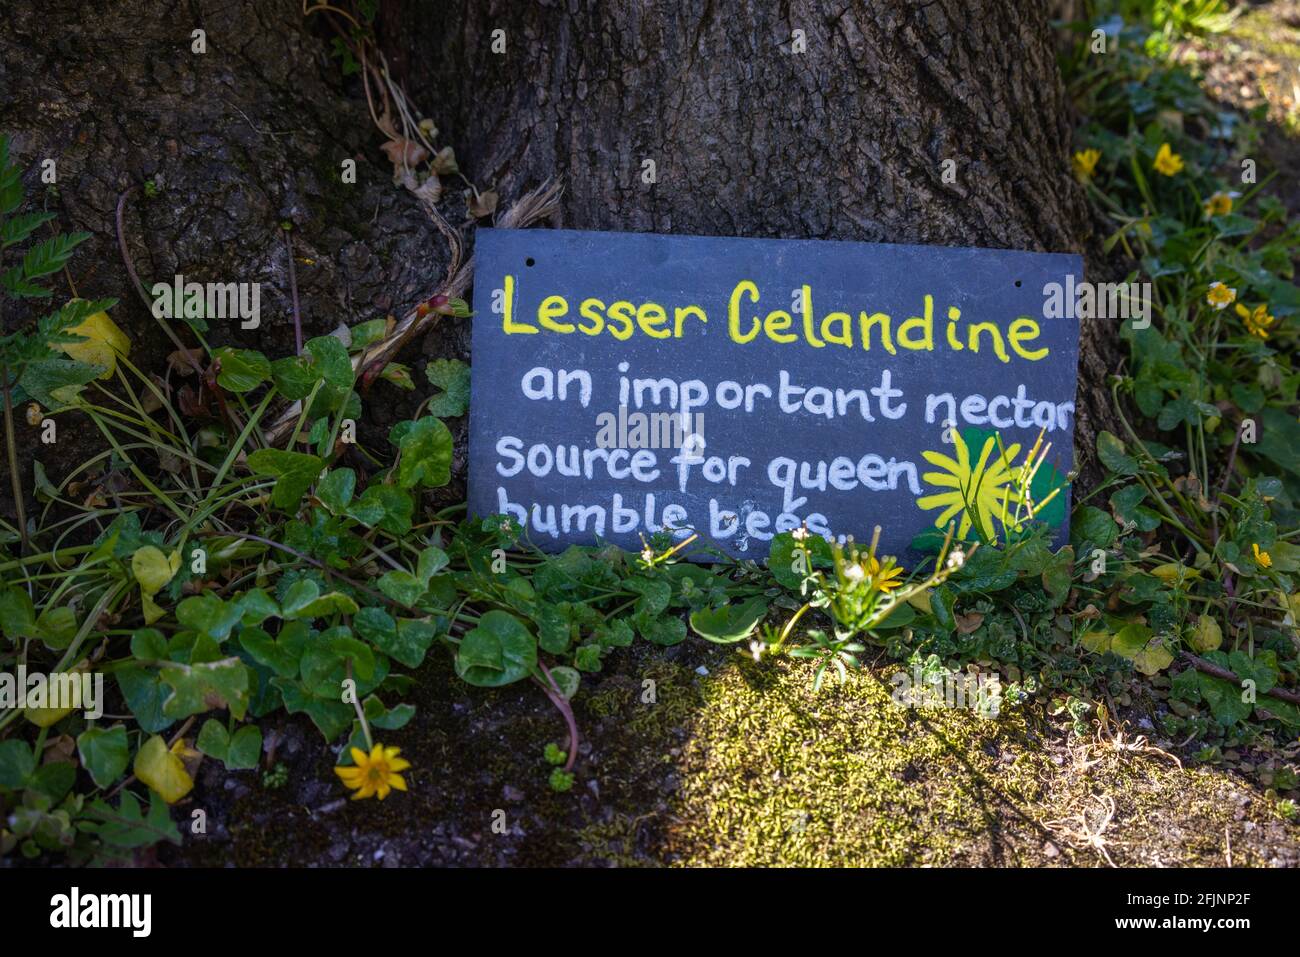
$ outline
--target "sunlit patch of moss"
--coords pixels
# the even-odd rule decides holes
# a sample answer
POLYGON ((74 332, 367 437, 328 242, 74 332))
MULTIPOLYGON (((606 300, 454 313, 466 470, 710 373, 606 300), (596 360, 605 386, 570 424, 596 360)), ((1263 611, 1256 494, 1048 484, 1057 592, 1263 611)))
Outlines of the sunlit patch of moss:
POLYGON ((1059 825, 1088 806, 1094 795, 1111 795, 1118 808, 1104 835, 1110 856, 1119 864, 1221 865, 1226 862, 1226 828, 1235 846, 1233 864, 1265 864, 1269 845, 1248 829, 1269 820, 1267 804, 1239 780, 1211 770, 1182 770, 1160 755, 1085 750, 1077 740, 1067 748, 1063 730, 1043 724, 1034 705, 991 721, 960 709, 905 709, 890 702, 889 667, 852 675, 846 684, 830 683, 814 694, 808 667, 785 662, 759 667, 743 663, 730 666, 702 684, 703 703, 682 758, 680 795, 667 816, 660 853, 666 860, 691 865, 874 866, 925 865, 1103 865, 1104 856, 1068 826, 1059 825))
POLYGON ((1234 40, 1247 42, 1261 51, 1277 59, 1300 61, 1300 31, 1291 27, 1270 7, 1254 8, 1236 20, 1228 36, 1234 40))
POLYGON ((703 707, 684 757, 682 801, 668 835, 668 849, 686 863, 819 866, 984 863, 1028 863, 1034 859, 998 835, 1003 820, 1034 799, 1047 758, 1031 739, 1023 719, 1011 715, 992 722, 966 711, 905 709, 892 704, 886 671, 867 671, 812 691, 808 669, 788 662, 761 667, 737 663, 705 683, 703 707))

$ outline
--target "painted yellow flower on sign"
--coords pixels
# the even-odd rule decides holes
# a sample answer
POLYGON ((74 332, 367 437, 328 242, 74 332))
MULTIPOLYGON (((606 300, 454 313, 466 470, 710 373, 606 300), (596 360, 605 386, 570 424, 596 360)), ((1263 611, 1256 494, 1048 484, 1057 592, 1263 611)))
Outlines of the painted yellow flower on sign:
POLYGON ((355 764, 351 766, 338 766, 334 770, 346 787, 355 791, 351 799, 358 800, 373 797, 384 800, 392 790, 407 791, 407 786, 400 773, 411 766, 409 762, 399 757, 400 749, 375 744, 369 754, 359 748, 353 747, 350 752, 355 764))
POLYGON ((943 471, 924 473, 923 478, 929 485, 947 490, 919 498, 916 503, 922 510, 941 509, 934 525, 942 530, 960 513, 957 538, 964 540, 976 520, 982 536, 992 536, 995 530, 994 521, 1012 523, 1012 505, 1019 500, 1019 494, 1012 486, 1014 475, 1011 465, 1022 447, 1017 443, 1005 449, 1005 454, 998 450, 996 437, 990 436, 985 440, 977 460, 972 464, 970 450, 961 434, 954 429, 952 433, 956 455, 956 460, 935 450, 922 452, 926 460, 943 471))
POLYGON ((1095 169, 1102 155, 1099 150, 1091 148, 1073 154, 1072 163, 1074 174, 1081 181, 1086 181, 1094 175, 1095 169))
POLYGON ((1184 163, 1180 155, 1173 152, 1169 144, 1165 143, 1160 146, 1153 163, 1153 168, 1163 175, 1172 177, 1184 169, 1184 163))

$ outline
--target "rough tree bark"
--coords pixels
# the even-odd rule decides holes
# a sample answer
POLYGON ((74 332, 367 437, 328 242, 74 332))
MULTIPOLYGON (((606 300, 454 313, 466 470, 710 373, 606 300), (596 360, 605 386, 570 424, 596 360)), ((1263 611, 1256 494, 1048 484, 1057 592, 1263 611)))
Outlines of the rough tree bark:
MULTIPOLYGON (((1069 167, 1070 119, 1042 0, 788 0, 779 4, 696 0, 581 0, 526 4, 497 0, 456 5, 420 0, 406 5, 385 39, 415 98, 448 130, 462 163, 478 184, 495 183, 506 198, 555 175, 565 188, 557 225, 574 228, 1003 247, 1092 253, 1091 214, 1069 167), (643 161, 654 160, 657 183, 642 182, 643 161), (942 163, 956 161, 956 183, 943 183, 942 163), (504 30, 505 53, 491 52, 495 30, 504 30)), ((1077 447, 1086 456, 1099 423, 1107 423, 1106 371, 1113 368, 1110 331, 1099 324, 1084 329, 1077 447)))
MULTIPOLYGON (((59 229, 93 234, 72 259, 71 275, 82 297, 119 297, 113 317, 133 338, 132 359, 144 370, 160 373, 172 348, 132 289, 117 246, 115 214, 120 192, 134 186, 123 216, 128 247, 144 285, 181 273, 191 280, 261 282, 262 326, 241 332, 236 321, 212 324, 210 341, 259 349, 274 358, 294 351, 288 258, 281 224, 292 224, 297 283, 306 337, 406 308, 432 293, 447 266, 447 245, 411 195, 392 186, 392 174, 355 81, 347 84, 320 31, 305 23, 298 0, 98 0, 14 0, 0 15, 0 131, 11 135, 13 155, 26 166, 29 207, 55 210, 59 229), (58 178, 54 190, 40 184, 39 160, 55 158, 58 178), (357 161, 357 184, 341 183, 341 163, 350 157, 357 161), (206 53, 193 53, 191 32, 205 30, 206 53)), ((18 424, 29 497, 33 452, 56 482, 100 447, 87 422, 61 424, 58 444, 45 448, 20 414, 18 424)), ((366 406, 380 427, 400 413, 402 395, 384 383, 383 401, 366 406)), ((448 323, 446 351, 464 352, 456 325, 448 323)), ((56 303, 69 295, 61 276, 56 277, 56 303)), ((13 514, 6 480, 0 510, 13 514)))
MULTIPOLYGON (((565 190, 556 226, 773 237, 805 237, 1083 251, 1091 241, 1089 210, 1068 169, 1070 129, 1045 12, 1038 0, 725 3, 718 0, 571 0, 543 3, 412 1, 384 4, 380 41, 413 100, 435 120, 471 181, 500 191, 503 207, 547 178, 558 178, 565 190), (647 158, 655 162, 657 182, 647 186, 640 176, 647 158), (943 183, 942 162, 956 161, 956 183, 943 183), (505 30, 505 54, 491 52, 496 29, 505 30)), ((229 322, 211 337, 281 355, 293 351, 287 264, 280 223, 292 222, 304 324, 308 335, 409 308, 433 291, 447 264, 447 246, 409 193, 395 187, 357 84, 343 79, 321 28, 304 24, 298 0, 13 0, 0 25, 0 128, 14 136, 14 154, 29 163, 51 156, 59 162, 57 192, 27 177, 37 203, 58 211, 60 227, 94 234, 72 264, 80 295, 121 297, 115 318, 133 334, 144 366, 158 371, 170 347, 134 295, 116 248, 114 213, 120 191, 135 185, 125 218, 130 249, 145 283, 183 272, 189 279, 262 281, 263 328, 245 333, 229 322), (340 162, 358 159, 358 185, 339 183, 340 162), (206 30, 207 53, 191 53, 191 31, 206 30)), ((1106 406, 1107 329, 1085 328, 1077 446, 1085 456, 1106 406)), ((467 324, 444 320, 425 350, 467 355, 467 324)), ((55 480, 85 456, 87 446, 61 443, 40 455, 55 480)), ((465 219, 463 200, 450 189, 442 205, 453 222, 465 219)), ((367 406, 379 425, 397 412, 392 401, 367 406)), ((35 449, 37 433, 20 423, 22 445, 35 449)))

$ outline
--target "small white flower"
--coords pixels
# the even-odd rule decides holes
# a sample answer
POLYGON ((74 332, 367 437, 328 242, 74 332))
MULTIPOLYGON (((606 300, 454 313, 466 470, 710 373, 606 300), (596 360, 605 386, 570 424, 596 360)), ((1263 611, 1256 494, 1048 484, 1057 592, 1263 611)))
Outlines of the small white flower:
POLYGON ((642 550, 641 555, 642 560, 647 563, 652 562, 655 556, 654 550, 648 546, 642 550))
POLYGON ((858 582, 863 580, 865 576, 865 570, 859 563, 848 563, 844 569, 844 574, 845 578, 852 582, 858 582))
POLYGON ((964 552, 960 549, 953 549, 949 555, 946 564, 948 568, 953 570, 961 568, 964 564, 965 556, 964 552))
POLYGON ((756 663, 760 661, 764 648, 763 643, 757 640, 752 640, 749 645, 750 654, 756 663))
POLYGON ((792 538, 798 541, 804 541, 809 536, 809 530, 805 524, 791 531, 792 538))

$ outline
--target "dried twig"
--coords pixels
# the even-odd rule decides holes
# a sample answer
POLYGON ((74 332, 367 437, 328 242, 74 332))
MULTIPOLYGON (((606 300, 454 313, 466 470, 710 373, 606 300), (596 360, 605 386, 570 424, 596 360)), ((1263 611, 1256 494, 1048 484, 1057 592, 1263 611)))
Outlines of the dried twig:
MULTIPOLYGON (((447 239, 452 253, 452 260, 446 277, 433 294, 408 311, 392 330, 383 339, 352 358, 353 368, 359 379, 368 370, 383 367, 408 340, 428 329, 442 314, 432 310, 429 304, 438 297, 459 298, 467 294, 473 277, 474 257, 463 263, 460 236, 430 204, 425 204, 435 224, 447 239)), ((558 184, 548 181, 528 193, 503 214, 498 223, 499 228, 524 228, 552 216, 557 210, 562 189, 558 184)), ((281 414, 266 432, 266 441, 272 445, 284 437, 301 411, 301 402, 295 402, 281 414)))
MULTIPOLYGON (((1203 658, 1184 651, 1182 655, 1183 660, 1196 669, 1211 676, 1220 678, 1239 686, 1241 679, 1234 672, 1219 666, 1203 658)), ((1293 692, 1285 689, 1275 687, 1262 694, 1300 706, 1300 693, 1293 692)))

